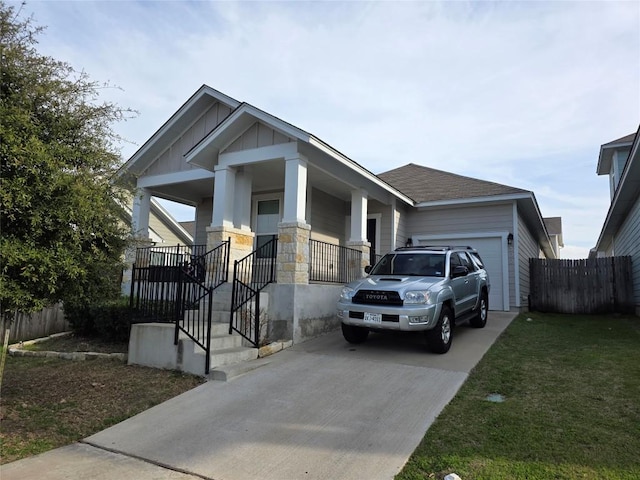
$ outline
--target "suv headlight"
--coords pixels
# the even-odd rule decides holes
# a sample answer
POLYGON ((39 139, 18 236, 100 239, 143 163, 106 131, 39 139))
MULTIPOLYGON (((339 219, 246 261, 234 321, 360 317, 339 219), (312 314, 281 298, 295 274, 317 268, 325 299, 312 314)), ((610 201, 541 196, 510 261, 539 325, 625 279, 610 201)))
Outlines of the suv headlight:
POLYGON ((348 287, 343 287, 340 295, 340 299, 346 301, 351 301, 352 298, 355 293, 355 289, 348 287))
POLYGON ((432 296, 429 291, 409 291, 405 293, 404 303, 405 305, 410 304, 429 304, 433 302, 431 302, 432 296))

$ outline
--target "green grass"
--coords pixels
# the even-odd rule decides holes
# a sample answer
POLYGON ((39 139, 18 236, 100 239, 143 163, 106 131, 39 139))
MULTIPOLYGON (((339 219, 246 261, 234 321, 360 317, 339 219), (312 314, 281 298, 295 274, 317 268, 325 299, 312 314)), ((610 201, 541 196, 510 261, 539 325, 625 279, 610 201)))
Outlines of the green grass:
POLYGON ((402 480, 431 478, 442 479, 446 474, 456 472, 463 480, 536 479, 640 479, 640 320, 636 317, 606 316, 578 316, 529 313, 517 317, 476 367, 457 395, 433 424, 397 479, 402 480), (486 401, 487 394, 500 393, 506 398, 502 404, 486 401))

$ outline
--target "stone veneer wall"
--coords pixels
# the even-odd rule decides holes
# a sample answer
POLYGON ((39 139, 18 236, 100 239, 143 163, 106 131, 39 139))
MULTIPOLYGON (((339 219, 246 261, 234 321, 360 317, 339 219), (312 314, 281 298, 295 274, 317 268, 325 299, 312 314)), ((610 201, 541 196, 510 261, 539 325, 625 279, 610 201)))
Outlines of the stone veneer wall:
POLYGON ((299 222, 293 223, 279 223, 278 250, 276 262, 276 280, 278 284, 309 284, 309 243, 311 226, 305 223, 299 222))

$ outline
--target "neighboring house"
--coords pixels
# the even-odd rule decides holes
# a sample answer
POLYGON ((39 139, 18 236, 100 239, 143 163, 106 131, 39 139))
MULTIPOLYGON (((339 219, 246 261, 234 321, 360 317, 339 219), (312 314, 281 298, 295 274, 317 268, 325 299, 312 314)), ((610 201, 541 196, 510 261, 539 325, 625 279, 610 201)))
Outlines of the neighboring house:
POLYGON ((133 212, 133 229, 142 239, 149 239, 150 198, 165 198, 195 207, 194 243, 210 249, 231 238, 230 266, 273 238, 277 238, 273 283, 267 288, 269 299, 264 313, 270 324, 270 338, 300 341, 337 326, 335 304, 341 288, 339 271, 355 267, 346 255, 354 251, 359 254, 356 275, 360 275, 372 258, 409 243, 471 245, 479 250, 491 275, 490 309, 515 310, 526 307, 529 290, 529 257, 557 258, 562 235, 551 240, 533 192, 410 164, 377 176, 311 134, 249 104, 231 98, 204 85, 122 166, 121 173, 138 187, 133 212))
MULTIPOLYGON (((165 208, 156 200, 151 198, 149 204, 149 212, 147 230, 144 243, 148 245, 166 246, 189 245, 193 245, 193 236, 181 223, 177 222, 165 208)), ((122 289, 121 287, 122 294, 130 295, 131 270, 127 269, 123 274, 122 289)), ((133 200, 132 205, 123 207, 126 216, 124 220, 130 226, 133 221, 132 212, 133 200)), ((133 258, 133 254, 125 256, 133 258)))
POLYGON ((610 194, 611 204, 606 217, 599 237, 593 253, 599 257, 610 256, 631 256, 634 296, 636 308, 636 314, 640 315, 640 150, 639 146, 640 128, 637 132, 605 144, 601 146, 597 167, 597 175, 609 175, 610 194))

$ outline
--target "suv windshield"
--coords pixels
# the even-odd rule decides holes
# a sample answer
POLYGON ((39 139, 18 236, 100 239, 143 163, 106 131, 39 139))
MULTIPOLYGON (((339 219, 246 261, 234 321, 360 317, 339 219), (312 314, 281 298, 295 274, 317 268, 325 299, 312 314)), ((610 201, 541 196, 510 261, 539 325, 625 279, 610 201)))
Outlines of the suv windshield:
POLYGON ((442 253, 424 253, 391 253, 384 256, 370 271, 370 275, 398 275, 425 276, 444 277, 445 273, 445 262, 446 254, 442 253))

